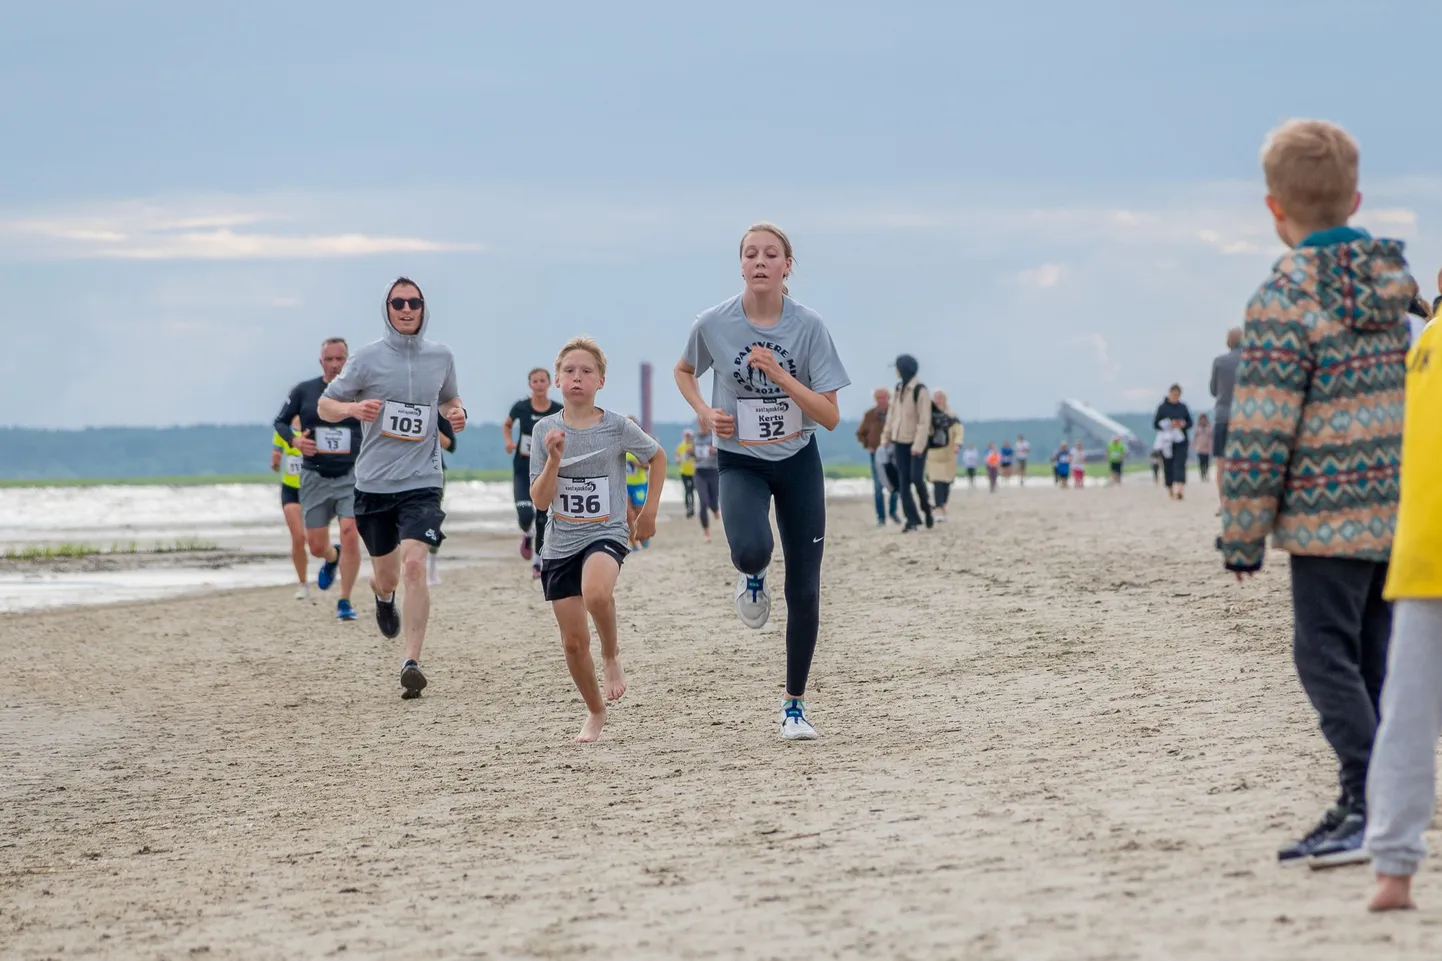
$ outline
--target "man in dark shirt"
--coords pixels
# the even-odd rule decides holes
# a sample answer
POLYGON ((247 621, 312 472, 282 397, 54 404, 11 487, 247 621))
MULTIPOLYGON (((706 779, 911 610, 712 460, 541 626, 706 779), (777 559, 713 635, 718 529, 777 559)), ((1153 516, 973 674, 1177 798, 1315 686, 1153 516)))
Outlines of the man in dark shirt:
POLYGON ((334 423, 320 419, 316 405, 326 386, 340 374, 348 358, 348 346, 343 338, 330 338, 322 343, 320 362, 323 376, 299 383, 290 393, 273 426, 280 436, 303 452, 300 495, 308 546, 312 555, 324 561, 317 578, 317 586, 324 591, 332 585, 339 567, 342 594, 337 602, 337 619, 349 621, 357 617, 349 599, 360 567, 360 543, 354 519, 354 470, 361 437, 359 420, 352 418, 334 423), (339 518, 340 541, 331 544, 328 529, 332 518, 339 518), (301 432, 293 432, 291 420, 299 416, 301 432))
POLYGON ((532 368, 528 375, 529 396, 518 401, 512 406, 502 426, 506 453, 513 455, 513 493, 520 528, 523 533, 520 549, 521 556, 532 561, 533 578, 539 579, 541 570, 541 550, 548 518, 546 512, 536 512, 530 499, 530 456, 532 448, 534 426, 541 419, 562 410, 562 405, 550 399, 551 375, 545 367, 532 368), (512 427, 520 424, 519 439, 513 439, 512 427))

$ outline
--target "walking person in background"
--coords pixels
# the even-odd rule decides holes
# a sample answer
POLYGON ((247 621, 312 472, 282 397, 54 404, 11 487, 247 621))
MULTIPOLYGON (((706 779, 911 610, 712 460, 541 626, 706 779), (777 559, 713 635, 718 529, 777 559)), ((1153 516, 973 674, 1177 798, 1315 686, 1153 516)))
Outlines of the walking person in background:
MULTIPOLYGON (((883 445, 883 431, 891 396, 885 387, 878 387, 873 392, 874 406, 865 412, 856 433, 857 440, 868 453, 873 483, 874 501, 878 526, 884 527, 887 519, 887 493, 884 481, 885 454, 879 462, 878 452, 883 445)), ((894 519, 897 515, 898 496, 894 489, 890 493, 890 516, 894 519)))
POLYGON ((1188 453, 1188 433, 1193 425, 1192 415, 1186 405, 1181 402, 1182 388, 1174 383, 1169 389, 1166 399, 1159 405, 1154 420, 1154 428, 1168 434, 1170 450, 1163 449, 1163 469, 1170 498, 1181 501, 1186 480, 1186 465, 1188 453))
POLYGON ((962 453, 962 462, 967 476, 969 488, 975 488, 977 471, 980 458, 975 445, 968 445, 962 453))
POLYGON ((956 478, 958 456, 964 431, 963 426, 950 408, 944 391, 938 389, 933 396, 933 406, 952 418, 952 423, 948 429, 946 446, 929 449, 926 454, 926 474, 932 485, 938 521, 945 521, 947 517, 947 507, 950 489, 956 478))
POLYGON ((1241 357, 1242 328, 1234 327, 1228 333, 1226 338, 1227 352, 1215 358, 1213 362, 1210 383, 1210 392, 1215 400, 1213 408, 1212 448, 1219 461, 1217 480, 1219 496, 1222 473, 1221 459, 1225 457, 1226 443, 1237 370, 1241 357))
POLYGON ((1200 477, 1203 482, 1207 481, 1213 450, 1213 435, 1211 423, 1207 413, 1198 415, 1196 426, 1196 439, 1195 450, 1197 457, 1200 477))
POLYGON ((896 369, 900 378, 888 408, 884 431, 885 440, 892 444, 893 454, 906 521, 903 532, 915 531, 924 521, 926 528, 932 528, 934 520, 925 484, 925 455, 931 422, 932 400, 928 389, 917 377, 919 366, 915 358, 906 353, 896 358, 896 369))

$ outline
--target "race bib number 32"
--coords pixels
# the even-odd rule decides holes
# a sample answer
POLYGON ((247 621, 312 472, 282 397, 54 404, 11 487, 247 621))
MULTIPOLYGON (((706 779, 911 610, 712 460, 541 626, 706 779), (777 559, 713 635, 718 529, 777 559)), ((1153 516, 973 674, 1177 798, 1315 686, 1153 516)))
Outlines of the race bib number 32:
POLYGON ((554 515, 565 520, 590 523, 604 522, 610 518, 610 502, 609 477, 577 478, 559 477, 551 510, 554 515))
POLYGON ((432 406, 426 405, 408 404, 387 400, 384 404, 379 421, 382 435, 402 440, 416 442, 424 439, 428 436, 432 413, 432 406))
POLYGON ((744 446, 755 446, 779 443, 798 436, 802 429, 802 413, 800 407, 789 398, 780 397, 775 399, 740 398, 737 402, 737 434, 739 442, 744 446))

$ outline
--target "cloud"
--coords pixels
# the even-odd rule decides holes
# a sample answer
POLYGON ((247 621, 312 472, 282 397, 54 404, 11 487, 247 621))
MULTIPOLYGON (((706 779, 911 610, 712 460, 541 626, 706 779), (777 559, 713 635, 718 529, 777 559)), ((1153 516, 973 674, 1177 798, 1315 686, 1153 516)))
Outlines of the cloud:
POLYGON ((359 230, 336 231, 328 223, 321 231, 300 229, 294 232, 275 229, 296 216, 277 216, 260 209, 237 209, 247 202, 239 200, 133 201, 104 205, 97 209, 0 219, 0 256, 9 259, 44 259, 197 260, 210 261, 362 257, 379 254, 484 251, 484 245, 359 230))
POLYGON ((1064 272, 1064 267, 1058 264, 1048 263, 1037 267, 1021 271, 1017 275, 1016 280, 1025 286, 1044 289, 1056 287, 1062 279, 1064 272))
POLYGON ((1072 341, 1089 345, 1093 350, 1098 366, 1097 377, 1103 383, 1112 383, 1120 368, 1111 358, 1108 342, 1102 334, 1094 332, 1088 332, 1081 335, 1072 341))

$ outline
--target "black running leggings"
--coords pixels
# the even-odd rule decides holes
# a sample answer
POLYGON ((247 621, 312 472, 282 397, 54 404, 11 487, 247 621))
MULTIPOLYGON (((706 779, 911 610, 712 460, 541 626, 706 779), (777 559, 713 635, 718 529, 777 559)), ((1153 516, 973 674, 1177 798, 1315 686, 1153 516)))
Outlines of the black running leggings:
POLYGON ((909 524, 918 526, 922 521, 922 514, 930 515, 931 511, 925 479, 925 455, 913 455, 910 443, 897 443, 893 445, 894 454, 892 462, 896 465, 903 510, 909 524))
POLYGON ((733 565, 743 574, 756 574, 770 567, 774 546, 769 516, 771 502, 774 498, 777 527, 786 564, 784 592, 787 608, 786 642, 787 658, 787 693, 798 698, 804 695, 819 629, 820 574, 824 548, 826 501, 821 461, 814 435, 805 448, 788 458, 774 462, 723 450, 718 452, 722 521, 730 548, 733 565))
POLYGON ((688 517, 695 511, 695 484, 693 475, 682 475, 681 479, 683 484, 684 494, 684 505, 688 517))
POLYGON ((539 557, 543 543, 548 515, 546 511, 536 511, 531 501, 529 471, 529 458, 517 458, 513 471, 513 492, 520 530, 524 533, 529 533, 533 522, 535 526, 534 543, 534 556, 539 557))
POLYGON ((704 530, 709 530, 710 522, 710 516, 716 514, 719 509, 718 478, 718 468, 706 468, 698 467, 694 476, 701 525, 704 530))

